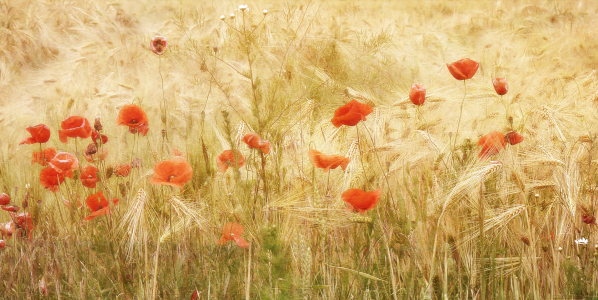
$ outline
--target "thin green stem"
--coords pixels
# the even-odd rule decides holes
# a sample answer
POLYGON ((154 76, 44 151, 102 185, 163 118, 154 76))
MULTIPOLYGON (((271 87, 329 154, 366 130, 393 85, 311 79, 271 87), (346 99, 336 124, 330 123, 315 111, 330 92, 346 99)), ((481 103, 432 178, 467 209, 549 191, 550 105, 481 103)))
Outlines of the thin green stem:
POLYGON ((464 101, 466 97, 466 80, 463 80, 464 84, 464 94, 460 107, 460 113, 458 121, 457 128, 452 148, 453 155, 454 157, 454 150, 457 140, 459 132, 461 120, 462 118, 463 109, 464 101))

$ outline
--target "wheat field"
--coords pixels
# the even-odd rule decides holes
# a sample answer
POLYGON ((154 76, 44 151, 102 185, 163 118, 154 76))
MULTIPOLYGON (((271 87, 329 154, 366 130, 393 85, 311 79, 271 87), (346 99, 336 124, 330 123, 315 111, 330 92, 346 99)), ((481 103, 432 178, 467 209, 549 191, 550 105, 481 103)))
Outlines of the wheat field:
POLYGON ((598 189, 598 35, 598 3, 591 1, 468 1, 317 1, 113 1, 1 0, 0 9, 0 127, 0 191, 11 199, 0 212, 0 299, 598 299, 598 239, 596 217, 598 189), (108 140, 95 143, 87 137, 60 139, 66 118, 81 116, 108 140), (354 125, 333 126, 334 113, 353 99, 373 110, 354 125), (491 153, 479 139, 494 131, 521 133, 523 143, 506 143, 491 153), (472 79, 456 80, 446 66, 467 57, 480 64, 472 79), (348 159, 340 168, 323 170, 310 156, 311 149, 348 159), (47 142, 18 145, 30 136, 26 128, 44 123, 52 132, 47 142), (139 106, 146 114, 147 135, 141 133, 138 116, 119 126, 123 110, 139 106), (377 203, 347 203, 347 191, 357 189, 378 193, 377 203), (425 104, 417 106, 409 99, 410 90, 416 82, 426 88, 425 104), (507 77, 510 90, 500 97, 492 84, 496 77, 507 77), (162 56, 149 43, 156 35, 166 37, 168 45, 162 56), (252 132, 271 144, 266 150, 245 143, 252 132), (59 171, 60 155, 77 158, 69 170, 59 171), (32 159, 33 154, 51 146, 59 155, 32 159), (193 170, 182 175, 178 163, 193 170), (100 191, 108 201, 97 206, 100 191))

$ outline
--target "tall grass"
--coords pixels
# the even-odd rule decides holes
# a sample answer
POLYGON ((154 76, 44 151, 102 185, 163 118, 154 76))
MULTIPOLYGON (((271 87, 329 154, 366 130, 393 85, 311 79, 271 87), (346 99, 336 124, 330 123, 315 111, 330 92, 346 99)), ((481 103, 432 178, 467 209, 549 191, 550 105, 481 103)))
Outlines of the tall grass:
MULTIPOLYGON (((89 1, 16 1, 1 1, 0 39, 5 46, 0 52, 0 190, 34 218, 32 236, 1 237, 8 245, 0 250, 0 297, 6 299, 189 299, 196 290, 200 299, 588 299, 597 297, 596 224, 582 223, 582 217, 595 215, 597 185, 597 74, 596 4, 589 2, 463 1, 360 2, 352 1, 250 2, 246 11, 238 11, 239 3, 153 2, 108 3, 89 1), (89 141, 61 143, 57 134, 61 121, 72 114, 100 120, 109 139, 107 159, 98 165, 101 181, 95 190, 82 187, 79 179, 67 179, 55 194, 39 185, 40 166, 29 164, 37 145, 17 145, 27 134, 24 128, 44 122, 53 132, 46 146, 76 154, 82 167, 88 164, 82 155, 89 141), (153 165, 176 155, 190 162, 195 175, 182 189, 151 185, 153 165), (524 134, 524 143, 508 147, 490 159, 478 159, 480 136, 494 130, 524 134), (134 135, 114 121, 121 106, 139 104, 151 118, 147 137, 134 135), (371 105, 375 111, 355 128, 330 124, 335 110, 353 99, 371 105), (376 208, 364 214, 353 212, 339 196, 349 188, 384 191, 376 208), (307 153, 311 149, 352 158, 348 168, 324 173, 311 165, 307 153), (110 199, 121 199, 110 214, 87 222, 86 197, 100 190, 110 199), (451 77, 445 64, 466 57, 480 62, 478 73, 468 81, 465 98, 462 84, 451 77), (240 150, 246 165, 220 173, 214 161, 223 150, 240 150), (227 222, 242 224, 248 249, 234 243, 216 244, 227 222), (240 139, 252 131, 273 144, 269 155, 248 148, 240 139), (427 89, 426 103, 418 109, 407 99, 411 84, 422 83, 427 89), (167 37, 171 46, 159 60, 149 49, 149 40, 158 34, 167 37), (112 176, 114 165, 142 161, 127 178, 112 176), (508 77, 510 90, 501 98, 492 89, 493 77, 508 77), (588 246, 574 242, 582 237, 589 239, 588 246)), ((1 210, 0 223, 11 221, 7 212, 1 210)))

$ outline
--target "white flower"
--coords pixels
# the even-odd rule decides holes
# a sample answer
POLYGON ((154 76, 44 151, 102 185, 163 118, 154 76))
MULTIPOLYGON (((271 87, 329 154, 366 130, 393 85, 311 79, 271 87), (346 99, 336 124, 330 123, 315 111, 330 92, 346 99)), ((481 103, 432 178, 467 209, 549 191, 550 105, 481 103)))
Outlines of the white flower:
POLYGON ((268 14, 268 11, 267 10, 263 10, 263 14, 266 15, 268 14))
POLYGON ((231 13, 230 16, 231 19, 234 19, 235 18, 235 14, 233 13, 231 13))
POLYGON ((239 8, 240 11, 243 11, 248 10, 248 6, 246 5, 240 5, 239 8))
POLYGON ((220 18, 221 20, 225 20, 225 16, 223 15, 221 15, 220 18))
POLYGON ((562 247, 558 247, 558 251, 562 251, 564 249, 562 247))
POLYGON ((588 244, 588 240, 582 237, 581 239, 577 240, 575 240, 575 243, 579 245, 586 245, 588 244))

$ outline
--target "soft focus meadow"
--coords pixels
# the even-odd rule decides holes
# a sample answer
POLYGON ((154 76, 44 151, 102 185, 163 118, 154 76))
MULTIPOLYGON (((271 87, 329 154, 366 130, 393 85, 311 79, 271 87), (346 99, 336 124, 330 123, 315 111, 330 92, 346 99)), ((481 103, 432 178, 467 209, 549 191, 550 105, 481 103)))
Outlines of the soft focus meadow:
POLYGON ((564 1, 308 1, 108 1, 4 0, 0 2, 0 214, 0 299, 598 299, 598 238, 596 217, 598 189, 598 35, 598 3, 586 0, 564 1))

